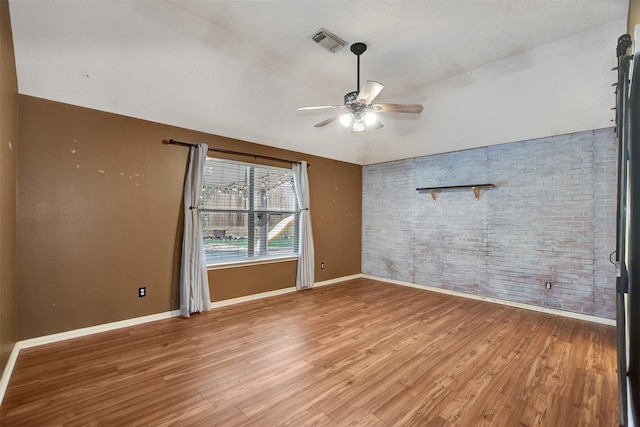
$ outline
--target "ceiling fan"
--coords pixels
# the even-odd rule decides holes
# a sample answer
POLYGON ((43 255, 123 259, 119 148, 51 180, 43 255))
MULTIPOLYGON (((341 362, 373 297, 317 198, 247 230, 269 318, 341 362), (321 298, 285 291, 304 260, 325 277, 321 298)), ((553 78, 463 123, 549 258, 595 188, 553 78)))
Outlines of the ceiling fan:
POLYGON ((373 103, 374 99, 377 97, 384 87, 381 83, 375 81, 367 80, 360 90, 360 55, 364 53, 367 48, 366 44, 359 42, 351 45, 350 49, 357 57, 357 90, 352 92, 347 93, 344 97, 344 105, 311 106, 303 107, 299 107, 298 110, 316 110, 335 109, 339 112, 331 117, 321 122, 317 123, 314 127, 322 127, 337 120, 345 127, 350 128, 351 132, 362 132, 368 129, 379 129, 383 127, 382 123, 377 118, 376 113, 420 113, 423 109, 422 104, 403 104, 373 103))

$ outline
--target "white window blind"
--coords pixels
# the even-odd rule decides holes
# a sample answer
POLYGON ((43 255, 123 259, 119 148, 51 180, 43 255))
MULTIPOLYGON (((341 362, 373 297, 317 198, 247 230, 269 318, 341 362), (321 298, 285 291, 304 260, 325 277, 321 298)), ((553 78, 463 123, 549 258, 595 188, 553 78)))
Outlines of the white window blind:
POLYGON ((200 214, 203 222, 203 234, 207 264, 212 265, 235 262, 295 256, 298 248, 298 211, 291 169, 280 168, 212 158, 207 158, 205 166, 200 214))

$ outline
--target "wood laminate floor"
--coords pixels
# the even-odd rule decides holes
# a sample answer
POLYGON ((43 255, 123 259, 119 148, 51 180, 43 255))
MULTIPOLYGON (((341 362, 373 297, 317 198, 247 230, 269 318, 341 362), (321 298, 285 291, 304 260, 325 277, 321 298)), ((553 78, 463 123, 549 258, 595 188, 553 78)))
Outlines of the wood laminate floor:
POLYGON ((80 338, 21 351, 0 410, 0 421, 3 426, 270 426, 274 425, 459 426, 616 426, 618 417, 614 327, 601 325, 364 279, 358 280, 221 308, 187 319, 175 318, 80 338))

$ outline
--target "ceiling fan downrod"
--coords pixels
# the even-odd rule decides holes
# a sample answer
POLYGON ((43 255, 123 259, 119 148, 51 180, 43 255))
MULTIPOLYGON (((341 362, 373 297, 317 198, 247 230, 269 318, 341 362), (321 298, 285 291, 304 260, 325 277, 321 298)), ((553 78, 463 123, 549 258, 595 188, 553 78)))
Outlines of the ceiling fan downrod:
POLYGON ((367 49, 367 45, 361 42, 358 42, 351 45, 350 49, 357 57, 357 83, 356 92, 359 92, 360 88, 360 55, 364 53, 367 49))

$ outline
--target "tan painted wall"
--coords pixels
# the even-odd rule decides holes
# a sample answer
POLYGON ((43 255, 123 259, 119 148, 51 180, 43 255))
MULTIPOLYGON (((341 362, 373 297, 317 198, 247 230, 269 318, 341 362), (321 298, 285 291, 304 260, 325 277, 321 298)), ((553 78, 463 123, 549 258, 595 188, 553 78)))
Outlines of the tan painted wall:
MULTIPOLYGON (((310 162, 311 211, 316 243, 316 282, 360 272, 361 236, 361 166, 282 150, 26 96, 20 96, 20 149, 18 159, 18 337, 23 339, 177 309, 182 192, 188 153, 186 147, 162 145, 161 140, 170 139, 207 143, 211 146, 310 162), (137 298, 138 286, 147 286, 148 297, 137 298), (325 262, 327 268, 319 270, 319 262, 325 262)), ((281 263, 213 270, 209 272, 212 300, 220 300, 293 286, 295 281, 296 260, 281 263)))
POLYGON ((7 0, 0 0, 0 35, 1 39, 0 52, 0 374, 4 369, 16 341, 17 323, 16 284, 16 161, 18 140, 17 135, 17 112, 18 102, 16 72, 8 4, 7 0))

